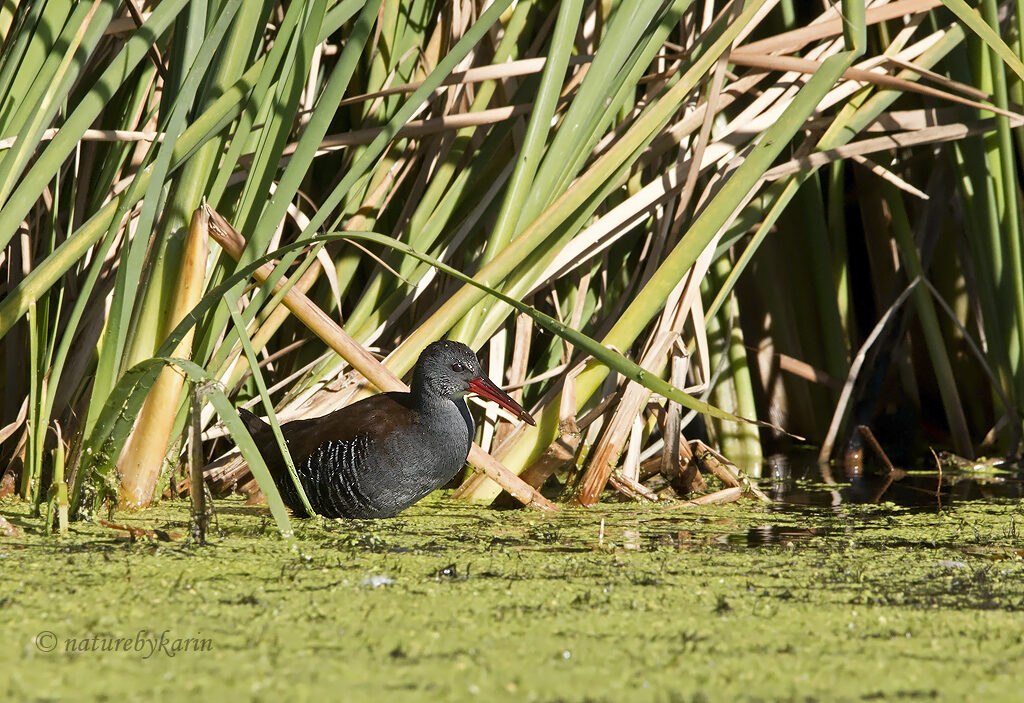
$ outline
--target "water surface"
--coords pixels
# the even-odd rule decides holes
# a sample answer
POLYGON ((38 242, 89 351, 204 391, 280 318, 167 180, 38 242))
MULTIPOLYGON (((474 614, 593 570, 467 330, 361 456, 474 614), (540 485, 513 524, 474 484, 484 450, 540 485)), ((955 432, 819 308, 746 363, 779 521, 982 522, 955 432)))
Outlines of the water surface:
POLYGON ((818 473, 788 467, 760 483, 778 502, 685 508, 611 503, 552 515, 454 504, 436 495, 391 521, 298 521, 294 540, 281 540, 265 510, 234 499, 218 501, 209 547, 194 546, 187 538, 188 504, 175 502, 113 520, 164 533, 172 540, 135 539, 95 523, 77 523, 66 539, 45 538, 20 504, 0 501, 0 511, 22 529, 23 537, 0 541, 0 625, 5 636, 5 687, 12 700, 175 698, 226 695, 257 700, 366 700, 709 701, 1019 700, 1024 658, 1024 572, 1019 473, 1000 471, 908 475, 884 488, 872 477, 826 483, 818 473), (101 648, 116 640, 133 641, 129 652, 101 648), (185 649, 188 640, 211 644, 201 651, 185 649))

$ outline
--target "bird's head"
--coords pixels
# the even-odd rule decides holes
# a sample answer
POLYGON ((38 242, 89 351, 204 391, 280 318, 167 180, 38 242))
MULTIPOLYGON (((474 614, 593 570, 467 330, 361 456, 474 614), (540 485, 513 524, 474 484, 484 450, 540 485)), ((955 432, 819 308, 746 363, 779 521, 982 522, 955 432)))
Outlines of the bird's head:
POLYGON ((437 397, 453 399, 459 398, 470 392, 497 403, 517 417, 532 425, 536 423, 525 409, 503 391, 485 375, 474 352, 463 343, 449 340, 439 340, 428 345, 421 354, 415 366, 412 391, 414 395, 421 396, 425 394, 437 397))

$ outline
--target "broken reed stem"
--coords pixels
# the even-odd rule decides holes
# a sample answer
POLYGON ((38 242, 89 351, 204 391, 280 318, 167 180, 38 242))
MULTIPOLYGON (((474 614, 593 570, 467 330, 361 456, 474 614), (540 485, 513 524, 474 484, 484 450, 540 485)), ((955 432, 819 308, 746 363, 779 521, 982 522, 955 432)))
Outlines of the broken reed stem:
POLYGON ((738 501, 746 491, 744 487, 731 487, 701 496, 675 505, 668 506, 669 509, 676 509, 715 504, 724 504, 738 501))
POLYGON ((659 496, 638 481, 626 475, 620 470, 615 470, 609 478, 609 483, 618 491, 629 498, 636 500, 645 500, 651 502, 659 502, 659 496))
POLYGON ((193 540, 201 546, 206 544, 207 519, 205 486, 203 478, 202 430, 201 421, 201 402, 199 390, 193 385, 191 391, 192 398, 191 431, 190 483, 189 491, 191 512, 190 528, 193 540))
POLYGON ((742 489, 745 492, 749 492, 760 501, 769 503, 773 502, 767 495, 753 484, 749 478, 720 454, 698 440, 693 440, 693 460, 698 463, 700 467, 712 473, 728 486, 742 489))
POLYGON ((887 455, 878 442, 870 428, 865 425, 858 425, 857 429, 886 467, 889 474, 893 474, 896 470, 887 455))
MULTIPOLYGON (((64 535, 68 533, 69 507, 68 486, 64 479, 65 469, 65 452, 60 425, 55 422, 56 444, 53 450, 53 458, 54 466, 51 486, 50 505, 56 509, 57 528, 58 534, 64 535)), ((47 515, 46 525, 48 534, 51 529, 51 515, 47 515)))
POLYGON ((928 447, 936 464, 938 474, 938 478, 935 495, 938 505, 938 509, 941 510, 941 497, 942 475, 942 465, 936 453, 932 447, 928 447))

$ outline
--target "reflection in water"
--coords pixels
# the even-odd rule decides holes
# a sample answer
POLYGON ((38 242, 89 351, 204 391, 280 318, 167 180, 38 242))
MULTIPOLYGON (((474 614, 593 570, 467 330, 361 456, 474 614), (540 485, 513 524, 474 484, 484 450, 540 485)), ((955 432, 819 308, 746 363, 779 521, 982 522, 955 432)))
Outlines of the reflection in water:
POLYGON ((836 506, 846 503, 891 503, 901 507, 922 508, 948 506, 959 501, 998 501, 1024 498, 1024 476, 1017 467, 1014 471, 1001 470, 982 474, 960 471, 906 473, 901 470, 890 476, 866 472, 848 477, 847 482, 835 483, 830 473, 830 467, 821 467, 810 457, 805 458, 779 455, 769 458, 770 484, 761 486, 780 506, 836 506))
POLYGON ((885 476, 866 471, 840 482, 822 472, 812 457, 776 457, 766 463, 767 475, 756 482, 770 497, 773 503, 753 503, 739 508, 699 506, 677 510, 649 506, 640 510, 628 504, 603 505, 600 521, 569 511, 560 515, 530 515, 530 527, 522 533, 491 538, 491 544, 502 551, 519 550, 572 553, 605 552, 699 551, 722 548, 802 547, 823 540, 826 545, 861 543, 866 539, 880 540, 893 547, 903 543, 890 527, 898 524, 900 516, 933 514, 970 502, 1007 503, 1024 498, 1024 472, 992 469, 983 472, 963 469, 909 473, 898 469, 885 476), (573 514, 578 522, 572 528, 573 514))
MULTIPOLYGON (((844 506, 855 504, 886 504, 900 510, 939 510, 969 501, 1002 502, 1024 499, 1024 471, 1019 467, 988 469, 983 473, 964 469, 909 473, 898 469, 891 473, 863 471, 846 474, 841 467, 820 466, 814 456, 779 456, 768 458, 765 477, 758 483, 774 502, 769 510, 776 513, 805 514, 811 519, 815 509, 830 508, 830 512, 845 513, 844 506), (838 471, 840 477, 834 477, 833 471, 838 471)), ((766 524, 721 536, 720 541, 728 545, 754 547, 773 545, 795 545, 830 534, 830 528, 779 524, 766 524)), ((839 530, 843 532, 856 530, 858 526, 851 524, 839 530)), ((874 519, 889 514, 889 510, 872 514, 874 519)))
POLYGON ((791 526, 765 525, 750 529, 744 536, 746 546, 757 546, 805 542, 815 537, 825 536, 829 530, 823 527, 815 528, 800 528, 791 526))

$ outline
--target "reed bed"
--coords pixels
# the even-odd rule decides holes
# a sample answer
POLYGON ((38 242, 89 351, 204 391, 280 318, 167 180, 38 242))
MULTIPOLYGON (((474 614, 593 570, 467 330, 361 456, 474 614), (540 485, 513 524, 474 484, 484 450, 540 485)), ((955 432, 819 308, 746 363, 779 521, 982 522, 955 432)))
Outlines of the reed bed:
POLYGON ((849 454, 863 424, 910 463, 934 445, 967 457, 1018 453, 1024 397, 1024 309, 1019 176, 1024 76, 1021 9, 1016 2, 945 0, 844 2, 645 0, 622 2, 316 0, 293 4, 65 2, 7 3, 0 11, 0 209, 3 492, 21 494, 57 529, 107 506, 138 507, 195 485, 200 462, 212 491, 269 489, 265 497, 283 531, 289 518, 233 408, 240 404, 280 420, 324 414, 376 390, 399 388, 424 345, 446 334, 479 350, 488 371, 539 419, 536 428, 503 422, 491 407, 455 499, 490 503, 505 489, 524 503, 551 510, 564 501, 586 506, 612 494, 645 501, 682 499, 721 484, 729 496, 748 495, 770 452, 809 442, 824 460, 849 454))

